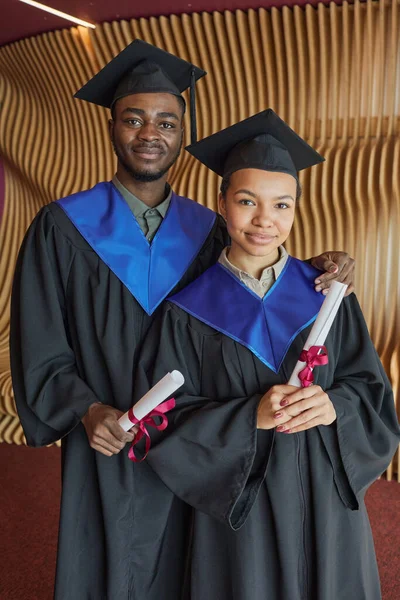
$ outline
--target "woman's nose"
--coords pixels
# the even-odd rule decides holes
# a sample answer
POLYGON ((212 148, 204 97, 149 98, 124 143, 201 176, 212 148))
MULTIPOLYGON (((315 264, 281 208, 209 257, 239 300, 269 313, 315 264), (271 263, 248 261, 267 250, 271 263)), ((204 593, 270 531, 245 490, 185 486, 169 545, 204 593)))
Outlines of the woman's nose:
POLYGON ((268 227, 272 225, 273 223, 273 219, 271 213, 268 209, 263 209, 259 211, 256 214, 253 219, 253 223, 261 227, 268 227))

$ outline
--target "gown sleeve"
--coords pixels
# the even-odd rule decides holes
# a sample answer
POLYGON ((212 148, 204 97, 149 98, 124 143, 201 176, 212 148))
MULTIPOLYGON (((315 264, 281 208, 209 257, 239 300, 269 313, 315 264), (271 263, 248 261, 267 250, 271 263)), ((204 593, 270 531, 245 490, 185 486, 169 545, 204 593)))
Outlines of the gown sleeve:
POLYGON ((10 347, 12 380, 17 410, 28 444, 32 446, 41 446, 52 443, 69 433, 80 421, 90 405, 98 400, 77 372, 74 353, 68 341, 65 297, 69 270, 75 255, 74 248, 60 231, 49 208, 45 207, 37 216, 27 232, 18 257, 14 278, 11 302, 10 347))
POLYGON ((175 393, 176 407, 168 413, 168 428, 162 432, 151 430, 151 448, 146 460, 162 481, 174 494, 193 507, 237 529, 245 522, 265 475, 274 439, 274 430, 257 431, 257 410, 261 395, 257 394, 247 397, 210 398, 203 395, 201 379, 208 376, 206 371, 213 359, 209 356, 203 356, 203 336, 189 326, 187 313, 167 302, 162 318, 154 322, 145 340, 138 367, 136 392, 139 397, 168 372, 177 369, 183 373, 186 383, 175 393))
POLYGON ((356 297, 353 294, 343 300, 337 319, 335 346, 340 348, 335 371, 333 384, 326 391, 336 410, 337 420, 330 426, 320 426, 319 430, 333 467, 336 483, 342 499, 349 508, 358 509, 359 503, 368 487, 378 478, 387 467, 400 441, 400 433, 391 386, 371 340, 367 327, 356 297))

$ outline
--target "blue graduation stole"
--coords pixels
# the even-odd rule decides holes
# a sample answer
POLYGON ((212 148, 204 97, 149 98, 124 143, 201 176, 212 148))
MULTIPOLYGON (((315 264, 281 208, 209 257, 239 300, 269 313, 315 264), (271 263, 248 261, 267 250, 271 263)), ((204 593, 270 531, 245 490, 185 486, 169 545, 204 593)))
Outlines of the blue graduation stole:
POLYGON ((320 272, 310 265, 292 257, 289 257, 281 274, 264 298, 259 297, 242 283, 234 274, 218 263, 207 270, 194 282, 173 296, 169 300, 193 316, 246 347, 274 372, 278 372, 291 344, 298 334, 315 320, 324 299, 323 295, 314 290, 314 280, 320 272))
POLYGON ((94 251, 127 288, 146 312, 150 316, 180 280, 196 257, 210 232, 215 221, 216 216, 214 212, 189 199, 172 194, 170 205, 168 211, 151 243, 147 240, 129 207, 119 192, 111 182, 101 182, 90 190, 78 193, 56 201, 94 251))

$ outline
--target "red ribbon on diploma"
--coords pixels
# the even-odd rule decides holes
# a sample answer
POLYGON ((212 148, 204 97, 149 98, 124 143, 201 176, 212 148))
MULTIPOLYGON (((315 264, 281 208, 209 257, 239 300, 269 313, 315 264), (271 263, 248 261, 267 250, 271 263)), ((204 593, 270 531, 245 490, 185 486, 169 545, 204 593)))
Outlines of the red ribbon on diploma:
POLYGON ((301 387, 308 387, 312 385, 314 380, 313 373, 313 369, 315 366, 319 366, 328 364, 328 359, 327 350, 325 346, 311 346, 308 351, 303 349, 300 355, 300 361, 306 362, 306 367, 299 372, 298 377, 301 382, 301 387))
POLYGON ((128 413, 128 417, 132 424, 138 426, 138 431, 132 443, 128 453, 128 458, 134 462, 141 462, 146 458, 151 446, 151 439, 147 429, 146 425, 153 427, 161 431, 165 429, 168 425, 168 419, 164 414, 175 407, 175 399, 171 398, 158 406, 142 419, 138 420, 133 413, 132 407, 128 413), (140 459, 136 458, 133 448, 142 438, 144 436, 146 437, 145 448, 145 455, 140 459), (160 417, 162 421, 158 426, 155 422, 155 417, 160 417))

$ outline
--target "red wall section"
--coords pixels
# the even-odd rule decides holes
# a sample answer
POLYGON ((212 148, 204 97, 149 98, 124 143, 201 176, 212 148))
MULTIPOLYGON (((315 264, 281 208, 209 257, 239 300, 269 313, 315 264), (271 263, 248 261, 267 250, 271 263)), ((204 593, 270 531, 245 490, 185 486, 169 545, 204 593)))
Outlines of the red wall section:
MULTIPOLYGON (((320 1, 328 5, 329 0, 217 0, 173 0, 169 2, 162 0, 148 0, 144 2, 134 2, 130 0, 68 0, 37 0, 44 4, 82 19, 94 23, 125 19, 187 13, 207 11, 206 12, 242 9, 278 7, 310 4, 315 5, 320 1)), ((72 23, 23 3, 18 0, 0 0, 0 46, 23 38, 58 29, 69 28, 72 23)), ((341 5, 341 0, 334 2, 341 5)))

